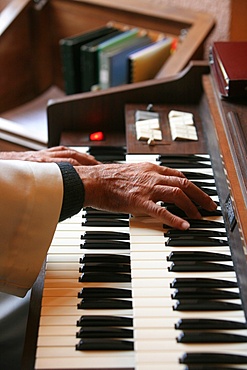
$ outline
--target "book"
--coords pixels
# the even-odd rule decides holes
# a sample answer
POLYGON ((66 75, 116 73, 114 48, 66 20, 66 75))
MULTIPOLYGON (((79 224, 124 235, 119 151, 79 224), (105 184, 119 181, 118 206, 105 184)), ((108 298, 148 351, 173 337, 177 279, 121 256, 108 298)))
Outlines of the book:
POLYGON ((142 81, 152 79, 154 78, 170 55, 171 54, 172 38, 168 37, 162 40, 155 42, 148 46, 144 48, 129 55, 128 59, 129 69, 129 83, 139 82, 142 81))
POLYGON ((64 82, 65 93, 68 95, 76 93, 81 92, 80 64, 80 47, 84 44, 91 41, 96 38, 101 37, 113 32, 117 29, 107 25, 100 28, 84 33, 61 39, 59 42, 62 67, 64 82))
POLYGON ((99 69, 99 83, 100 89, 102 84, 104 84, 105 77, 104 76, 104 67, 102 68, 104 64, 104 53, 111 51, 113 48, 127 46, 127 43, 131 40, 137 37, 138 37, 139 30, 138 28, 134 28, 129 30, 125 31, 121 34, 114 37, 106 41, 99 45, 98 57, 99 69))
POLYGON ((103 42, 108 40, 113 37, 123 32, 123 31, 116 29, 115 31, 102 37, 94 39, 94 40, 88 43, 84 44, 80 47, 80 60, 81 88, 82 92, 91 91, 94 85, 98 85, 99 81, 99 73, 98 54, 100 46, 103 42))
POLYGON ((220 42, 214 42, 214 43, 210 51, 210 64, 213 76, 217 84, 219 92, 222 97, 247 97, 247 42, 243 41, 224 41, 220 42))
POLYGON ((122 46, 114 48, 102 53, 101 58, 101 64, 100 68, 101 74, 101 78, 100 85, 101 89, 105 89, 111 87, 117 86, 128 83, 128 56, 134 51, 139 50, 143 47, 148 45, 152 43, 152 40, 146 35, 137 37, 124 43, 122 46))

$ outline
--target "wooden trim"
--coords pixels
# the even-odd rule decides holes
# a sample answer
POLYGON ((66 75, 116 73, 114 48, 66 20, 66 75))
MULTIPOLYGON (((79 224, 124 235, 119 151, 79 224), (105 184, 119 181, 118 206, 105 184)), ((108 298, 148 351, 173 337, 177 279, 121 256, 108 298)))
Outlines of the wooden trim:
POLYGON ((230 40, 233 41, 246 41, 247 37, 247 27, 246 23, 247 15, 247 5, 246 0, 232 0, 231 3, 231 10, 230 31, 230 40))
POLYGON ((241 231, 243 236, 245 249, 247 246, 247 209, 245 205, 245 201, 244 196, 242 192, 241 186, 238 180, 238 176, 236 167, 232 156, 231 151, 225 130, 224 123, 225 118, 224 113, 220 104, 219 98, 217 94, 217 89, 214 89, 213 85, 212 76, 203 76, 203 84, 206 94, 210 108, 215 124, 216 133, 217 133, 219 149, 222 155, 228 178, 230 189, 231 194, 234 201, 234 208, 236 213, 236 217, 241 231))
POLYGON ((26 7, 30 5, 30 0, 13 0, 9 2, 9 3, 3 10, 1 13, 0 31, 0 35, 2 35, 8 28, 16 18, 26 7))

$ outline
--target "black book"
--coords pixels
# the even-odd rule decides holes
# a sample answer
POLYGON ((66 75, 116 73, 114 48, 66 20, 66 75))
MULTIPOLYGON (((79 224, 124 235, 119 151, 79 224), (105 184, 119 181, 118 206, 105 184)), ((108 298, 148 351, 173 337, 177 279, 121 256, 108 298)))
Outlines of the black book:
POLYGON ((65 93, 68 95, 77 93, 81 92, 81 87, 80 64, 80 47, 84 44, 103 36, 115 32, 116 28, 106 25, 106 26, 87 32, 62 39, 59 41, 64 82, 65 88, 65 93))

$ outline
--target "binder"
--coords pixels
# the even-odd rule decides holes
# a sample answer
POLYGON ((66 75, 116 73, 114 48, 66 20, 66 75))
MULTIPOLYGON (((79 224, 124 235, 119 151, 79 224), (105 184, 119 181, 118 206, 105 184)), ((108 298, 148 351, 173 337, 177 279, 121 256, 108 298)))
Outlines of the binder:
POLYGON ((223 97, 227 97, 231 98, 238 97, 247 97, 247 42, 243 41, 236 42, 230 41, 214 42, 214 43, 210 50, 210 64, 212 72, 212 75, 214 78, 218 87, 219 94, 223 97))
POLYGON ((103 75, 104 79, 100 84, 101 89, 117 86, 128 83, 128 56, 134 51, 139 50, 152 42, 150 38, 147 35, 138 37, 126 42, 121 47, 117 47, 110 50, 102 53, 101 58, 101 78, 103 75))
POLYGON ((133 29, 126 31, 125 31, 121 34, 114 37, 104 42, 100 45, 99 46, 98 58, 99 68, 99 86, 104 85, 105 78, 104 73, 104 53, 108 52, 114 48, 119 47, 126 45, 131 40, 137 37, 138 35, 139 29, 137 28, 133 28, 133 29))
POLYGON ((172 38, 168 37, 160 41, 155 42, 145 48, 144 48, 129 55, 128 61, 129 67, 129 83, 133 83, 151 79, 153 79, 159 71, 171 54, 172 38))
POLYGON ((90 91, 94 85, 99 85, 99 69, 98 56, 100 45, 104 42, 117 35, 118 35, 124 31, 120 31, 122 30, 115 29, 115 31, 109 34, 94 40, 81 46, 80 49, 80 58, 81 80, 81 88, 82 92, 90 91))
POLYGON ((81 90, 80 65, 80 48, 83 44, 91 41, 96 38, 101 37, 110 33, 114 32, 116 29, 113 27, 106 25, 106 26, 81 34, 61 39, 59 42, 61 59, 63 72, 65 93, 68 95, 80 92, 81 90))

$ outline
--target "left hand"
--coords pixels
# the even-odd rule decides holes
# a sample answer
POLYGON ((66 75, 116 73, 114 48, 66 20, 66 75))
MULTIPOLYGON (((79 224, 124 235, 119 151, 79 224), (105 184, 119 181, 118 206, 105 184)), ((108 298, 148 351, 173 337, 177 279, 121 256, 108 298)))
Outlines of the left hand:
POLYGON ((82 153, 70 148, 63 146, 59 146, 37 151, 13 152, 0 152, 0 159, 13 160, 20 160, 36 162, 69 162, 72 166, 87 165, 95 165, 100 163, 92 156, 88 154, 82 153))

